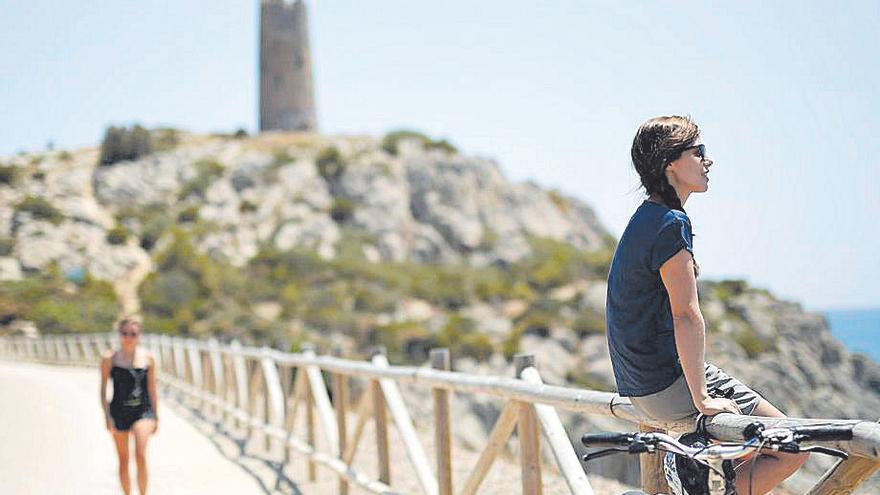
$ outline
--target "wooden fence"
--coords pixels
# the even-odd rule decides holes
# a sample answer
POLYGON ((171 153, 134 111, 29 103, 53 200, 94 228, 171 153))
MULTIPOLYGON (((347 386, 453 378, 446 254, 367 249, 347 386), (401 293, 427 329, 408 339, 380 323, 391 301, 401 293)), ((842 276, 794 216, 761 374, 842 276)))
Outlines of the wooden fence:
MULTIPOLYGON (((339 475, 339 494, 346 494, 351 483, 377 494, 397 493, 392 486, 388 416, 400 437, 422 492, 427 495, 449 495, 453 494, 450 401, 450 393, 484 394, 507 400, 476 463, 457 493, 473 495, 516 429, 519 443, 522 493, 542 494, 541 431, 571 494, 590 495, 594 492, 556 410, 561 409, 585 414, 610 416, 636 423, 642 431, 659 430, 689 431, 695 426, 691 422, 657 423, 640 416, 627 399, 611 393, 544 385, 532 354, 515 356, 516 377, 482 376, 450 371, 450 355, 447 349, 432 349, 429 367, 391 366, 384 355, 376 354, 367 361, 354 361, 335 356, 318 356, 311 347, 299 353, 285 353, 267 348, 244 347, 235 341, 225 346, 215 340, 201 341, 167 336, 145 335, 141 341, 156 356, 159 382, 200 403, 202 408, 246 429, 250 438, 261 434, 267 449, 283 450, 287 462, 293 450, 309 459, 308 478, 314 481, 318 464, 339 475), (432 389, 436 467, 431 468, 397 383, 414 384, 432 389), (352 463, 366 425, 372 421, 376 432, 377 479, 355 470, 352 463), (355 404, 350 399, 350 381, 354 377, 367 383, 355 404), (294 426, 299 414, 305 414, 305 439, 294 435, 294 426), (355 415, 353 431, 348 431, 349 415, 355 415), (317 435, 320 430, 325 448, 319 450, 317 435)), ((768 426, 832 423, 852 426, 853 440, 821 443, 849 452, 851 457, 830 469, 808 495, 848 494, 880 467, 880 424, 869 421, 761 418, 722 414, 707 420, 708 432, 719 440, 740 441, 743 426, 758 419, 768 426)), ((118 345, 116 334, 0 338, 0 357, 60 364, 97 365, 101 353, 118 345)), ((659 455, 641 455, 642 489, 651 494, 666 491, 659 455)))

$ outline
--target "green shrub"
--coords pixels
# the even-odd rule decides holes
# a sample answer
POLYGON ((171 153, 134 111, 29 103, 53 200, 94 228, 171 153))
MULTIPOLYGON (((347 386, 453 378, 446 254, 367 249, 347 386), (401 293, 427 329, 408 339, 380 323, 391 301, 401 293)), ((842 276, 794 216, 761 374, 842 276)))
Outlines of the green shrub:
POLYGON ((468 318, 453 313, 437 334, 435 343, 437 346, 449 348, 453 356, 470 357, 479 360, 488 359, 494 353, 495 347, 492 341, 487 335, 476 332, 476 322, 468 318))
POLYGON ((572 324, 572 330, 580 339, 592 334, 603 335, 606 331, 606 323, 604 314, 596 311, 584 311, 578 315, 572 324))
POLYGON ((489 359, 495 351, 495 346, 488 335, 475 333, 464 336, 457 347, 457 351, 456 355, 473 358, 480 361, 489 359))
POLYGON ((113 245, 120 245, 124 244, 127 240, 130 234, 127 228, 121 225, 117 225, 110 229, 109 229, 106 236, 107 242, 113 245))
POLYGON ((19 177, 19 171, 18 167, 14 166, 2 165, 4 166, 0 166, 0 184, 13 185, 16 183, 19 177))
POLYGON ((469 267, 456 265, 426 265, 410 264, 408 274, 411 278, 408 283, 411 294, 452 310, 456 310, 466 305, 473 296, 473 289, 469 275, 469 267))
POLYGON ((452 349, 456 347, 464 336, 471 334, 476 330, 476 322, 466 317, 456 314, 451 314, 437 334, 437 341, 438 345, 452 349))
POLYGON ((399 151, 398 145, 401 140, 414 140, 421 144, 422 148, 427 149, 438 149, 446 152, 452 154, 458 153, 457 148, 445 139, 433 140, 423 133, 417 131, 404 129, 390 132, 383 137, 380 146, 383 150, 392 155, 397 155, 399 151))
POLYGON ((489 302, 495 302, 514 297, 512 282, 508 274, 497 268, 490 267, 475 270, 474 277, 474 284, 475 294, 479 299, 489 302))
POLYGON ((86 333, 110 330, 117 316, 119 309, 112 286, 106 282, 94 280, 86 274, 81 283, 72 290, 56 267, 39 276, 13 282, 0 282, 0 321, 5 323, 18 319, 32 320, 42 333, 86 333))
POLYGON ((353 216, 355 207, 353 202, 346 198, 336 197, 333 201, 330 210, 330 215, 332 219, 338 223, 344 223, 350 220, 353 216))
POLYGON ((389 360, 393 362, 415 363, 422 362, 426 359, 430 349, 437 346, 430 333, 421 323, 409 321, 376 326, 370 333, 369 344, 374 345, 381 345, 386 348, 389 360))
POLYGON ((239 128, 234 132, 233 137, 236 139, 243 139, 248 137, 249 135, 246 129, 242 128, 239 128))
POLYGON ((574 371, 568 371, 565 377, 566 381, 574 384, 580 388, 589 390, 605 392, 615 392, 614 387, 610 386, 600 377, 590 372, 582 370, 578 370, 574 371))
POLYGON ((177 147, 180 141, 178 129, 168 128, 161 128, 154 131, 155 139, 153 140, 155 143, 155 151, 167 151, 177 147))
POLYGON ((526 280, 534 287, 540 290, 545 290, 572 282, 582 270, 576 266, 579 262, 577 250, 571 245, 551 239, 532 239, 532 255, 521 264, 521 269, 524 273, 526 280))
POLYGON ((108 166, 124 160, 134 160, 151 152, 151 137, 149 131, 139 125, 134 125, 131 129, 111 126, 107 128, 101 146, 99 162, 99 166, 108 166))
POLYGON ((214 159, 209 158, 205 159, 201 159, 194 163, 194 167, 196 171, 196 176, 184 184, 178 195, 179 199, 183 200, 193 195, 198 197, 204 199, 206 191, 213 181, 222 176, 225 170, 225 166, 221 163, 214 159))
POLYGON ((397 130, 388 133, 383 138, 380 144, 380 146, 383 150, 392 155, 397 155, 398 151, 398 145, 399 141, 413 139, 418 141, 423 144, 431 140, 424 134, 420 132, 411 130, 397 130))
POLYGON ((242 213, 253 213, 258 211, 258 205, 248 200, 242 200, 239 206, 239 211, 242 213))
POLYGON ((508 361, 512 360, 515 354, 520 353, 520 343, 523 333, 523 329, 520 327, 514 327, 505 338, 502 343, 501 349, 503 354, 508 361))
POLYGON ((63 162, 68 162, 72 161, 73 157, 72 154, 65 150, 61 151, 58 155, 58 159, 63 162))
POLYGON ((268 166, 268 170, 276 170, 288 164, 293 162, 295 158, 291 155, 287 149, 283 148, 279 148, 273 152, 273 160, 268 166))
POLYGON ((28 213, 35 219, 45 220, 57 225, 64 219, 64 215, 48 201, 40 197, 34 196, 27 196, 15 206, 17 212, 28 213))
POLYGON ((532 310, 517 318, 516 323, 516 328, 520 329, 522 334, 535 335, 541 337, 548 337, 554 322, 554 316, 548 312, 536 311, 532 310))
POLYGON ((776 345, 774 341, 763 338, 750 326, 743 326, 730 336, 746 353, 750 358, 754 358, 765 352, 776 351, 776 345))
POLYGON ((515 273, 516 278, 527 281, 532 287, 540 291, 568 284, 577 280, 588 278, 607 277, 607 268, 613 251, 602 249, 592 253, 581 250, 567 243, 549 238, 534 238, 529 239, 532 251, 528 258, 514 264, 511 268, 515 273))
POLYGON ((731 298, 742 294, 748 289, 748 285, 746 281, 742 280, 724 280, 715 284, 714 289, 714 296, 721 301, 725 303, 729 302, 731 298))
POLYGON ((0 256, 9 256, 14 250, 16 244, 14 238, 4 235, 0 237, 0 256))
POLYGON ((316 163, 319 173, 325 180, 330 181, 337 179, 344 173, 346 165, 340 153, 337 148, 332 146, 323 149, 318 155, 316 159, 316 163))
POLYGON ((171 224, 171 220, 163 213, 154 212, 147 215, 142 221, 140 246, 145 250, 149 251, 152 250, 158 240, 171 224))
POLYGON ((571 209, 570 205, 563 195, 558 191, 554 190, 550 190, 548 194, 549 199, 554 203, 561 212, 565 214, 569 214, 571 209))
POLYGON ((361 312, 378 313, 389 312, 395 309, 397 304, 397 298, 392 294, 378 286, 364 281, 356 281, 351 291, 354 298, 354 310, 361 312))
POLYGON ((196 205, 190 205, 182 210, 178 215, 178 221, 182 223, 191 223, 195 222, 198 218, 199 207, 196 205))
POLYGON ((498 233, 494 230, 490 228, 484 228, 483 234, 478 248, 482 250, 492 250, 496 248, 500 239, 498 233))
POLYGON ((438 149, 450 154, 454 154, 458 153, 458 149, 447 140, 445 138, 440 140, 429 140, 424 144, 425 148, 430 149, 438 149))

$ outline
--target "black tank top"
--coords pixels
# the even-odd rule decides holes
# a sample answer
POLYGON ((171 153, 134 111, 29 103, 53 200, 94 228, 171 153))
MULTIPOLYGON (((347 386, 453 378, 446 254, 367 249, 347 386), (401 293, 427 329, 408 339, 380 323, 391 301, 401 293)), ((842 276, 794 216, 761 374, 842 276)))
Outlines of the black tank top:
POLYGON ((113 382, 113 397, 110 404, 111 408, 115 409, 130 408, 136 408, 144 410, 152 410, 150 397, 146 387, 146 377, 148 368, 125 368, 114 365, 111 369, 111 375, 113 382))

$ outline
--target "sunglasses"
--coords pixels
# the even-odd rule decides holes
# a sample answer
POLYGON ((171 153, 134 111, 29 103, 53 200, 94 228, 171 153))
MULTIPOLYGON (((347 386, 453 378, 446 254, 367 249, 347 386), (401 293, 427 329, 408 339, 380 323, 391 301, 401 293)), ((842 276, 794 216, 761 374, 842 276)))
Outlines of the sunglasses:
POLYGON ((133 332, 121 331, 120 334, 123 337, 136 337, 140 335, 140 333, 138 332, 133 332))
POLYGON ((695 149, 697 150, 696 155, 702 159, 704 159, 707 157, 706 152, 706 148, 705 144, 700 144, 698 145, 690 146, 683 149, 682 153, 691 149, 695 149))

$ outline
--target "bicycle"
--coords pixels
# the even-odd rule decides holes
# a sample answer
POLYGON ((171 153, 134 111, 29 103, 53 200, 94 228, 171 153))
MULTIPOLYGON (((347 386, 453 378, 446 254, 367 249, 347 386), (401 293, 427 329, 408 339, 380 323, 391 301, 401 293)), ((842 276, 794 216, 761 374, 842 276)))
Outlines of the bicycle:
MULTIPOLYGON (((637 454, 666 452, 663 464, 665 476, 673 495, 736 495, 733 485, 735 477, 731 461, 768 450, 786 453, 814 452, 847 459, 848 453, 819 445, 801 446, 801 442, 844 441, 853 439, 852 426, 818 424, 806 426, 766 428, 763 424, 756 422, 750 424, 743 429, 744 442, 710 443, 704 427, 705 416, 698 419, 698 431, 681 436, 682 442, 664 433, 625 433, 621 432, 587 433, 582 436, 582 443, 587 447, 611 447, 582 456, 583 462, 620 453, 637 454)), ((623 495, 648 495, 638 491, 630 491, 623 495)))

